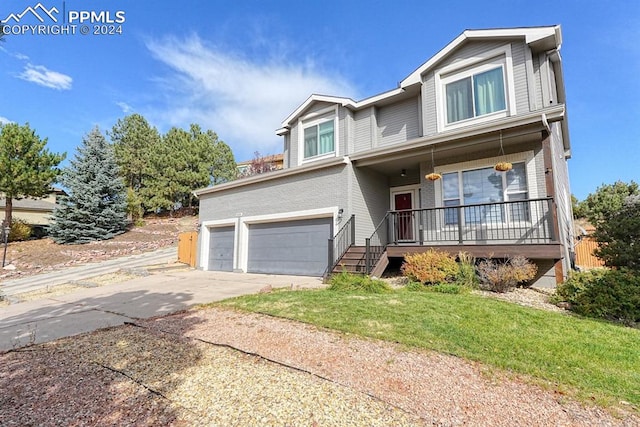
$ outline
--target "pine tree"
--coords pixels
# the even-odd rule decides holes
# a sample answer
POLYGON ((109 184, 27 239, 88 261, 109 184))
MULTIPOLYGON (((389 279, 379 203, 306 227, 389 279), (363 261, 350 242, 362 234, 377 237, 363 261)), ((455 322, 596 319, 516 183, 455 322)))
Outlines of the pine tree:
POLYGON ((141 217, 145 208, 149 209, 150 204, 143 194, 151 192, 143 190, 148 184, 153 165, 149 162, 161 141, 161 137, 156 128, 151 126, 142 115, 135 113, 118 120, 108 134, 114 146, 116 160, 120 168, 120 172, 129 193, 128 213, 134 220, 141 217))
POLYGON ((7 224, 12 224, 12 211, 13 199, 20 199, 26 197, 43 197, 49 193, 51 184, 56 180, 60 172, 57 166, 66 157, 66 153, 59 154, 50 152, 46 149, 47 139, 41 139, 30 127, 28 123, 23 126, 13 123, 0 124, 0 191, 5 198, 5 220, 7 224))
POLYGON ((146 208, 155 211, 171 211, 180 207, 192 207, 195 203, 195 198, 192 192, 199 188, 232 180, 236 177, 237 167, 230 147, 218 138, 212 130, 203 131, 197 124, 191 124, 189 131, 174 127, 170 129, 149 155, 149 175, 145 182, 145 187, 141 188, 140 194, 146 208))
POLYGON ((69 167, 65 169, 62 178, 62 183, 69 191, 69 196, 63 197, 58 208, 54 211, 49 233, 57 243, 86 243, 92 241, 110 239, 126 230, 126 190, 116 162, 113 149, 96 126, 84 139, 69 167))

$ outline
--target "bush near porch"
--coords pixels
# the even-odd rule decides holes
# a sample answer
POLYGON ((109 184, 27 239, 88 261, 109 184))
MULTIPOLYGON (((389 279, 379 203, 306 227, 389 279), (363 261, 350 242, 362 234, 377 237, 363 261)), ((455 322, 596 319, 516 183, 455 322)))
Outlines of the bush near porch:
POLYGON ((556 294, 554 298, 556 303, 566 302, 570 310, 584 316, 603 319, 635 327, 640 326, 640 275, 638 271, 624 268, 610 270, 606 269, 600 269, 574 273, 562 284, 558 286, 556 294))
POLYGON ((537 272, 537 266, 522 256, 516 256, 506 260, 484 259, 477 262, 475 258, 463 252, 458 254, 457 259, 446 252, 431 249, 426 252, 406 255, 401 271, 411 282, 409 288, 413 290, 420 290, 423 286, 432 287, 436 286, 446 293, 456 293, 451 286, 461 286, 471 289, 479 287, 485 290, 496 292, 507 292, 518 286, 524 285, 534 278, 537 272))

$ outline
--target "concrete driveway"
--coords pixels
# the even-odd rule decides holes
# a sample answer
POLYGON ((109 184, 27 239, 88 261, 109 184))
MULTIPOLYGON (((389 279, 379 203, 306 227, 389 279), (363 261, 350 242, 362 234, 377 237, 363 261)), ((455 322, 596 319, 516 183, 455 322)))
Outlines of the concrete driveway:
POLYGON ((187 271, 162 272, 124 282, 93 288, 82 289, 65 295, 14 304, 0 308, 0 352, 35 343, 41 343, 106 327, 121 325, 128 321, 159 316, 186 309, 194 305, 257 292, 267 286, 275 288, 284 287, 309 288, 322 286, 321 279, 312 277, 233 273, 186 270, 187 271))

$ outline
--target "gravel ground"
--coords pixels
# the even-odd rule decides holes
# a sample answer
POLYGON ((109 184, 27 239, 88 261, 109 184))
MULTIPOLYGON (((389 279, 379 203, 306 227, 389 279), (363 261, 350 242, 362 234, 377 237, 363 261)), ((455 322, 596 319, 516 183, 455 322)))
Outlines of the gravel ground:
POLYGON ((529 288, 517 288, 505 293, 500 293, 478 290, 474 291, 474 293, 490 298, 503 300, 523 306, 561 313, 567 313, 567 311, 553 304, 549 303, 549 298, 553 291, 547 290, 541 290, 529 288))
POLYGON ((482 365, 469 362, 456 357, 430 352, 407 351, 391 343, 361 339, 318 329, 313 326, 257 314, 250 314, 215 308, 189 312, 145 322, 146 327, 169 332, 178 336, 192 337, 207 342, 228 345, 246 352, 256 353, 268 359, 309 372, 359 392, 368 394, 418 416, 425 425, 455 426, 460 425, 505 426, 640 426, 640 417, 634 414, 618 414, 617 418, 600 408, 583 406, 566 398, 563 394, 532 385, 512 376, 494 372, 482 365))
POLYGON ((80 336, 0 354, 0 426, 166 425, 257 426, 411 426, 416 425, 469 426, 639 426, 640 416, 621 413, 616 417, 598 407, 585 407, 557 393, 455 357, 431 352, 409 351, 391 343, 363 339, 318 329, 312 326, 267 316, 214 308, 186 312, 80 336))

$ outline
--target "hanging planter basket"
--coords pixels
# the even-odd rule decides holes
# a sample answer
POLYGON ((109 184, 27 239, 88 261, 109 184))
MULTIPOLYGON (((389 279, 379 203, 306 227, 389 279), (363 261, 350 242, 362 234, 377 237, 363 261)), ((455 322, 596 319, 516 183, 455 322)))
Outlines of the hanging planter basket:
POLYGON ((436 173, 432 173, 425 175, 425 177, 428 180, 432 181, 436 181, 442 178, 442 177, 440 174, 436 173))
POLYGON ((495 170, 501 172, 506 172, 512 169, 512 163, 508 162, 498 162, 494 167, 495 170))

